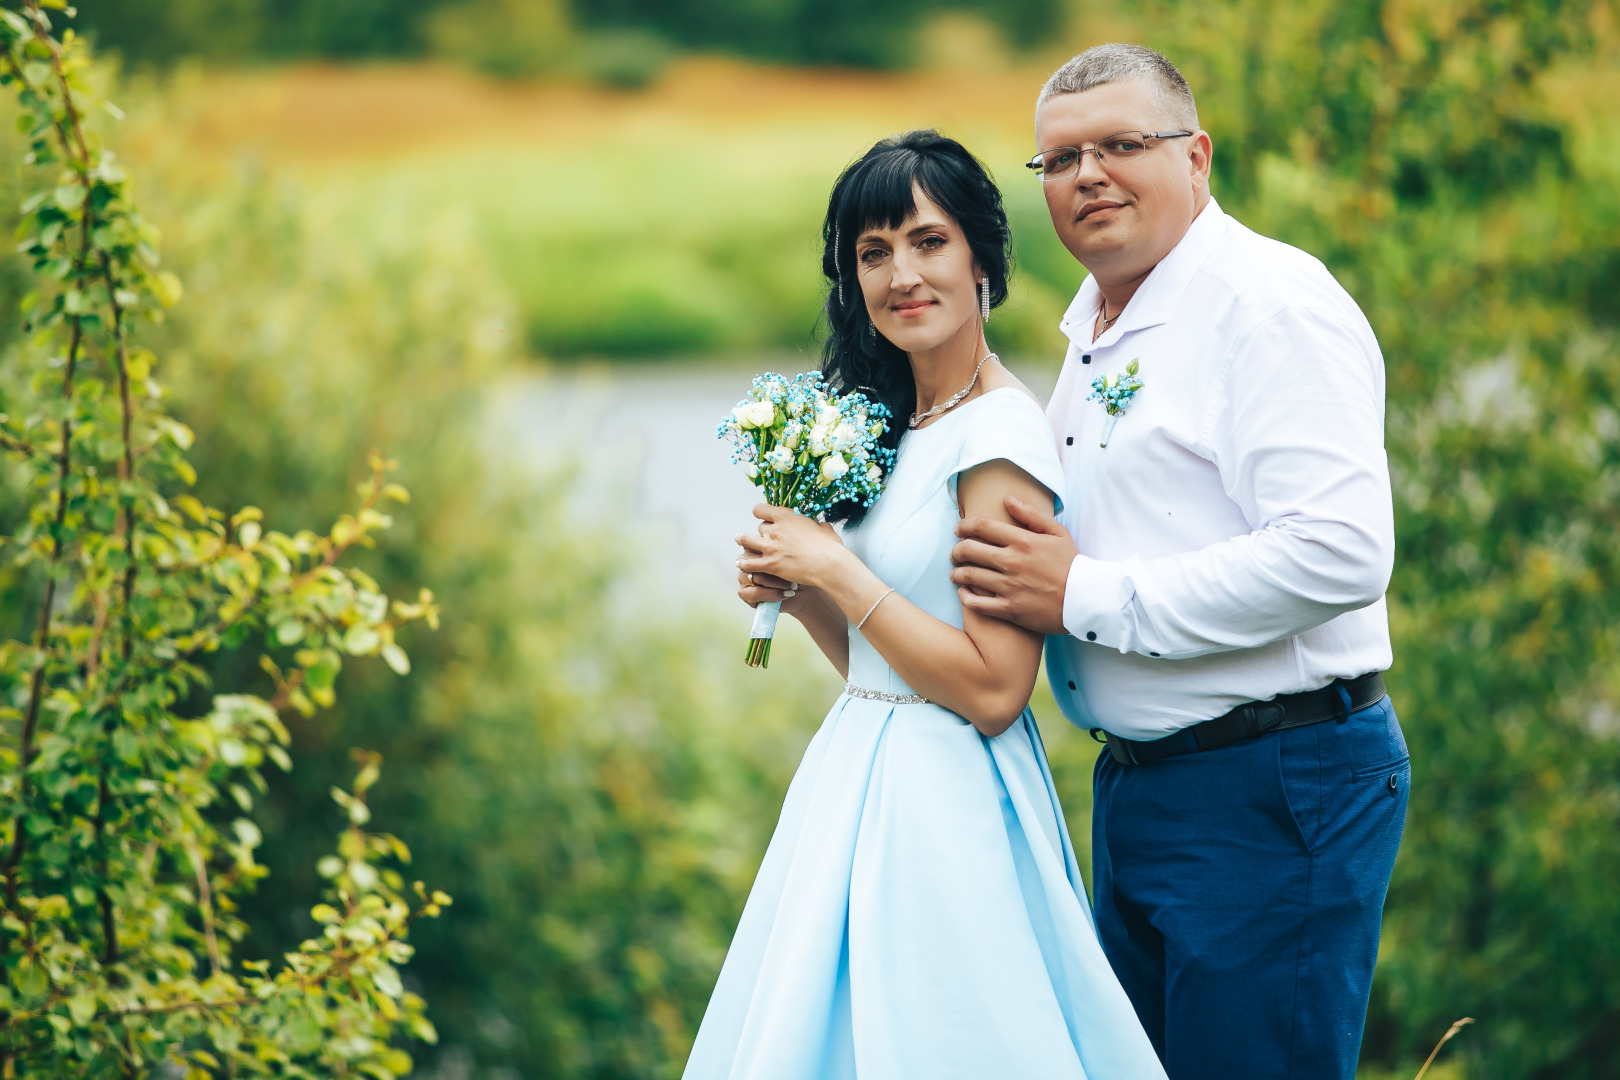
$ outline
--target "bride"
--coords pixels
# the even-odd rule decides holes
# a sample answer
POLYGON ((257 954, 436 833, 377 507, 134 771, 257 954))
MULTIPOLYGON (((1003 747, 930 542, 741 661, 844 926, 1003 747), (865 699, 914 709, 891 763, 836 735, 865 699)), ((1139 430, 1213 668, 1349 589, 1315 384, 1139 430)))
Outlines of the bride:
POLYGON ((837 179, 824 226, 823 270, 830 280, 823 370, 833 386, 860 390, 891 407, 898 461, 872 509, 843 504, 830 515, 843 531, 770 505, 757 507, 759 533, 740 536, 739 595, 749 603, 781 599, 848 683, 803 756, 686 1066, 688 1080, 987 1078, 1150 1080, 1165 1073, 1101 950, 1028 699, 1038 671, 1042 638, 1017 626, 964 612, 949 576, 954 524, 962 514, 1011 519, 1004 506, 1010 496, 1050 513, 1062 478, 1054 440, 1040 404, 988 351, 982 325, 1007 293, 1009 231, 998 191, 980 163, 957 142, 931 131, 916 131, 879 142, 837 179))

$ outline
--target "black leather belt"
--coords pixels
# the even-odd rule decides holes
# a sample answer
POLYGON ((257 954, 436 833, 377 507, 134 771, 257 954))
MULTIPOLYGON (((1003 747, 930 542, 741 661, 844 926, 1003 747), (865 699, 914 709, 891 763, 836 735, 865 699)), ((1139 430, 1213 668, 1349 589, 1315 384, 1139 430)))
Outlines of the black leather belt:
POLYGON ((1136 741, 1105 732, 1107 745, 1114 759, 1124 765, 1138 765, 1207 750, 1274 731, 1310 725, 1327 720, 1340 720, 1379 701, 1386 693, 1381 673, 1374 672, 1351 679, 1337 679, 1325 687, 1313 691, 1280 695, 1270 701, 1246 703, 1221 716, 1184 728, 1155 741, 1136 741))

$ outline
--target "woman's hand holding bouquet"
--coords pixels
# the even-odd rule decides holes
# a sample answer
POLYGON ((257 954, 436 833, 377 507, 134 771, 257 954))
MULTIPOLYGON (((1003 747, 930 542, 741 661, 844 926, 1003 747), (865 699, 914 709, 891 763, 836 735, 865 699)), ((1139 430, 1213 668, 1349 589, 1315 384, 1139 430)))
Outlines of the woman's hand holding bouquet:
POLYGON ((888 409, 857 392, 838 394, 815 372, 789 378, 769 372, 755 378, 749 395, 723 419, 716 434, 733 444, 733 458, 764 493, 767 505, 754 512, 763 519, 758 540, 747 538, 751 556, 771 558, 760 566, 780 581, 753 582, 755 588, 784 584, 780 599, 757 598, 746 661, 751 666, 767 666, 775 624, 783 602, 797 599, 796 583, 813 584, 820 572, 845 550, 835 531, 818 519, 839 502, 854 501, 870 506, 877 498, 896 453, 878 444, 887 427, 888 409))

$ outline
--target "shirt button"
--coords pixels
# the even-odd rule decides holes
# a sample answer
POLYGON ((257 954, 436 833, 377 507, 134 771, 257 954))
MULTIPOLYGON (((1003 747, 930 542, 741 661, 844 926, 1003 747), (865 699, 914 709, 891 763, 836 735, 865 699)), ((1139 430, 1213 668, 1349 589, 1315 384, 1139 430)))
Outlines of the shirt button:
POLYGON ((1072 690, 1076 690, 1077 688, 1075 681, 1071 680, 1067 682, 1068 689, 1072 690))
POLYGON ((1398 793, 1399 777, 1398 773, 1392 773, 1389 778, 1388 785, 1392 794, 1398 793))
POLYGON ((1090 364, 1092 359, 1090 354, 1084 354, 1081 359, 1082 364, 1090 364))
POLYGON ((1097 636, 1094 631, 1087 631, 1086 637, 1088 641, 1095 641, 1097 636))
POLYGON ((1072 446, 1074 442, 1074 437, 1070 436, 1066 438, 1066 445, 1072 446))
POLYGON ((1157 658, 1161 656, 1161 653, 1154 651, 1156 652, 1150 652, 1150 656, 1157 658))

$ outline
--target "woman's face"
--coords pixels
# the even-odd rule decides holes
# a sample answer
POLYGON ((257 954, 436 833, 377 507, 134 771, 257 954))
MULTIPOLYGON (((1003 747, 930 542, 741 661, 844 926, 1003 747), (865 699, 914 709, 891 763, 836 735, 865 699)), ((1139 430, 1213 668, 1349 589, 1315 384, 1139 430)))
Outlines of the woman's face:
POLYGON ((916 186, 913 192, 915 211, 896 228, 872 227, 862 232, 854 244, 859 280, 868 313, 878 331, 906 353, 926 352, 943 344, 979 315, 979 271, 966 238, 956 221, 916 186))

